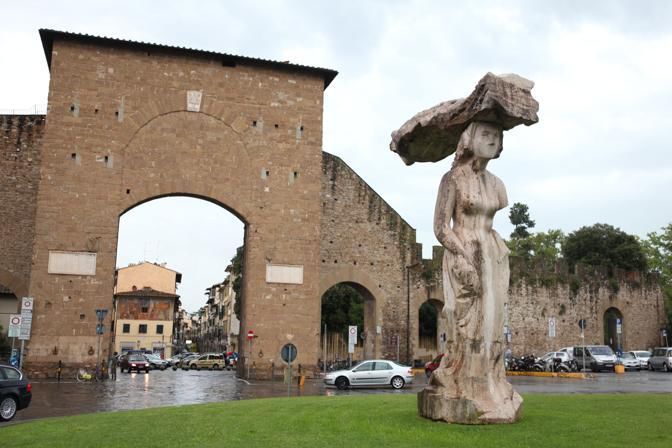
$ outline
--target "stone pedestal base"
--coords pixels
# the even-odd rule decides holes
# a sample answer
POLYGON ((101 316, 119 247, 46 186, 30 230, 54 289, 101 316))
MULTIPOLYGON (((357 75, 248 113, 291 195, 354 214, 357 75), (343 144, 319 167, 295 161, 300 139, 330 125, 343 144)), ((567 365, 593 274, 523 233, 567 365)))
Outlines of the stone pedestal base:
POLYGON ((454 397, 437 387, 429 386, 418 394, 418 410, 420 415, 426 418, 461 424, 491 424, 514 423, 522 417, 522 397, 510 387, 510 395, 506 397, 499 404, 487 399, 480 400, 462 397, 454 397))

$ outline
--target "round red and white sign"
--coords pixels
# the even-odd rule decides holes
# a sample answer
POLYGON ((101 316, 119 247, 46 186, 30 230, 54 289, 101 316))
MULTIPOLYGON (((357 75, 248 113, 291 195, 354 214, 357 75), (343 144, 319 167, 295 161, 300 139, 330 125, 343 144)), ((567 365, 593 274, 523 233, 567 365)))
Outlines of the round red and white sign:
POLYGON ((247 334, 247 338, 251 340, 252 339, 253 339, 255 335, 254 336, 254 332, 253 330, 249 330, 247 334))

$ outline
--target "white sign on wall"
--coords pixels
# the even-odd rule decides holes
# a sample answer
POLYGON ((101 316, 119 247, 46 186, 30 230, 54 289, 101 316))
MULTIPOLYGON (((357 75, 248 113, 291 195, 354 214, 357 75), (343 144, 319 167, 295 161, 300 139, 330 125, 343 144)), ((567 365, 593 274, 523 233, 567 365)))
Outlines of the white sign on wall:
POLYGON ((90 252, 49 251, 48 272, 50 274, 81 275, 95 275, 96 271, 96 253, 90 252))
POLYGON ((266 283, 302 284, 303 284, 303 265, 290 265, 268 264, 266 266, 266 283))

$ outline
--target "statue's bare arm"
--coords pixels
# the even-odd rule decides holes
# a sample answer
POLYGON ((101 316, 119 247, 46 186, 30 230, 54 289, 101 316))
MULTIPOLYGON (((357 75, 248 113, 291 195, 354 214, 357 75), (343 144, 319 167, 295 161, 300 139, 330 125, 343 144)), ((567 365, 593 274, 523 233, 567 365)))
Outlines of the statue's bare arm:
POLYGON ((442 179, 437 197, 434 219, 434 232, 439 242, 452 254, 465 256, 465 251, 462 243, 452 229, 451 222, 455 210, 456 196, 456 187, 451 177, 450 171, 442 179))

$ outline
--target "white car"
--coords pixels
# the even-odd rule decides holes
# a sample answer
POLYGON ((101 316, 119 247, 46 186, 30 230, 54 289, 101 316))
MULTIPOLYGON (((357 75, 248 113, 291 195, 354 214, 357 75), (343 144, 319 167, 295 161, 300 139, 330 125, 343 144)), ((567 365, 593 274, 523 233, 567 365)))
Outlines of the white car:
POLYGON ((618 362, 622 364, 626 370, 631 369, 641 370, 641 364, 639 360, 635 356, 632 352, 624 352, 622 356, 618 358, 618 362))
POLYGON ((396 389, 401 389, 407 384, 411 384, 413 380, 413 372, 410 367, 401 365, 389 360, 375 359, 377 360, 365 360, 350 369, 340 370, 327 373, 324 380, 326 385, 335 386, 342 391, 350 387, 371 386, 390 386, 396 389))
POLYGON ((572 359, 571 357, 567 352, 563 351, 558 351, 556 352, 549 352, 543 355, 541 358, 544 362, 548 362, 554 358, 560 358, 563 362, 567 363, 568 362, 572 359))
POLYGON ((628 352, 631 353, 639 360, 641 369, 642 368, 647 368, 648 364, 648 361, 651 355, 651 352, 643 350, 639 350, 635 351, 628 352))

